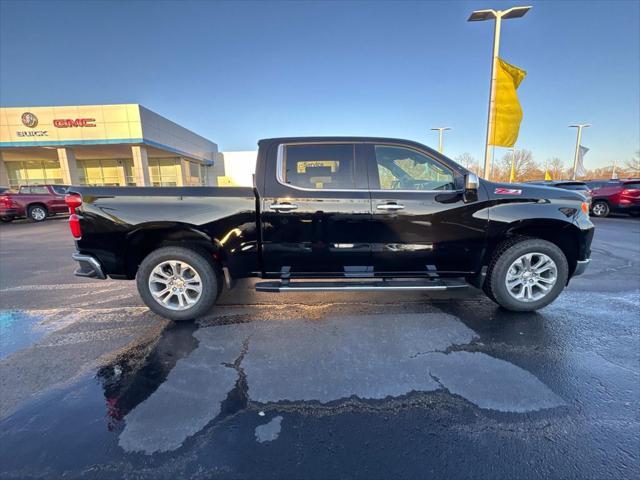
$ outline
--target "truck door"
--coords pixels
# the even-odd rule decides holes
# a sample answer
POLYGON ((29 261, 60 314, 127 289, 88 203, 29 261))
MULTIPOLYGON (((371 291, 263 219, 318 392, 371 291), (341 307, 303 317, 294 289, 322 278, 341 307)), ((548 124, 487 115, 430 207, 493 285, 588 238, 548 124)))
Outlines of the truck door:
POLYGON ((428 276, 441 273, 452 274, 463 274, 475 271, 479 266, 484 246, 487 226, 486 199, 484 191, 479 191, 479 198, 472 202, 465 202, 462 189, 456 191, 456 186, 462 187, 461 175, 426 152, 412 147, 390 144, 369 144, 367 153, 372 202, 372 226, 369 235, 372 240, 372 260, 376 274, 428 276))
POLYGON ((264 272, 269 276, 277 276, 289 270, 292 276, 357 276, 371 271, 370 242, 368 231, 371 215, 371 205, 367 179, 367 169, 362 153, 362 144, 350 142, 313 142, 309 143, 285 143, 273 146, 267 155, 264 195, 261 200, 262 256, 264 272))

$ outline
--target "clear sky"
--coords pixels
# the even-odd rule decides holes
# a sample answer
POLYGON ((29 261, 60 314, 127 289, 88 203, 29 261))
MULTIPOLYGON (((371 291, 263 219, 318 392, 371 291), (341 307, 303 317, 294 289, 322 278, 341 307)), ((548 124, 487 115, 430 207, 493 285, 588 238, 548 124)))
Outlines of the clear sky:
MULTIPOLYGON (((437 136, 429 127, 452 126, 445 138, 445 153, 452 157, 466 151, 481 159, 485 135, 493 22, 466 23, 473 9, 504 8, 525 3, 492 0, 436 2, 86 2, 12 2, 0 0, 0 105, 9 106, 139 103, 218 143, 222 150, 253 150, 261 137, 303 135, 370 135, 406 138, 437 146, 437 136)), ((570 123, 593 123, 584 133, 583 144, 591 149, 585 160, 587 169, 628 159, 640 148, 640 1, 532 1, 533 9, 523 18, 503 22, 501 57, 529 72, 519 90, 524 116, 517 147, 531 149, 537 162, 557 155, 568 164, 573 156, 576 130, 567 128, 570 123)))

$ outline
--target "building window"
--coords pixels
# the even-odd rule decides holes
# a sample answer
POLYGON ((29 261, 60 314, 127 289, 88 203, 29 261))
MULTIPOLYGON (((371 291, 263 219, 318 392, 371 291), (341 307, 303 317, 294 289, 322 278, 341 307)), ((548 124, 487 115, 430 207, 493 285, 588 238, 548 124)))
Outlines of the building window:
POLYGON ((204 173, 204 166, 197 163, 189 161, 185 163, 189 166, 186 173, 187 177, 187 184, 190 186, 200 186, 204 185, 203 179, 204 173))
POLYGON ((148 160, 151 180, 153 186, 177 186, 178 174, 179 174, 177 162, 179 162, 179 159, 173 158, 157 158, 148 160))
POLYGON ((84 185, 103 186, 116 186, 120 185, 121 167, 118 160, 108 160, 82 160, 77 162, 78 168, 78 172, 80 184, 84 185))
POLYGON ((9 187, 16 188, 21 185, 44 184, 63 184, 62 172, 58 162, 54 161, 7 161, 5 163, 9 180, 9 187))

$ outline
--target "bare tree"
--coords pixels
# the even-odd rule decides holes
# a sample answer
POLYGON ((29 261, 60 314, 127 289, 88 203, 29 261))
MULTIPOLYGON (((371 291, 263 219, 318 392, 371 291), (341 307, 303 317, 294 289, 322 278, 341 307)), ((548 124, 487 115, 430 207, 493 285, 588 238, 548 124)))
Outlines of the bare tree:
POLYGON ((455 160, 458 164, 462 165, 469 170, 479 175, 480 175, 479 164, 471 154, 467 152, 465 152, 455 158, 455 160))
POLYGON ((541 173, 539 168, 535 162, 531 151, 522 149, 524 150, 515 150, 515 152, 508 152, 502 157, 496 170, 494 170, 494 177, 498 178, 502 181, 506 181, 510 180, 512 161, 513 161, 515 177, 515 181, 520 182, 539 178, 541 173))
POLYGON ((634 156, 630 159, 625 161, 623 167, 627 176, 632 177, 640 177, 640 151, 636 151, 634 156))
POLYGON ((564 175, 565 171, 565 167, 563 162, 559 157, 555 157, 547 161, 547 167, 551 175, 552 179, 557 180, 562 179, 564 175))
POLYGON ((468 169, 471 164, 475 163, 475 159, 474 158, 470 153, 466 152, 465 152, 455 158, 455 161, 459 164, 464 166, 468 169))

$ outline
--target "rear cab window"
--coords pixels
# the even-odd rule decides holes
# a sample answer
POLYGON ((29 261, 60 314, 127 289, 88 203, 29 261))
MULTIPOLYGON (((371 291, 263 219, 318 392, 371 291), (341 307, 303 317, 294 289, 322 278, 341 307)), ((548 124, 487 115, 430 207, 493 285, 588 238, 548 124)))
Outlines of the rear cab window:
POLYGON ((628 183, 624 183, 623 188, 629 190, 636 190, 640 189, 640 182, 630 182, 628 183))

